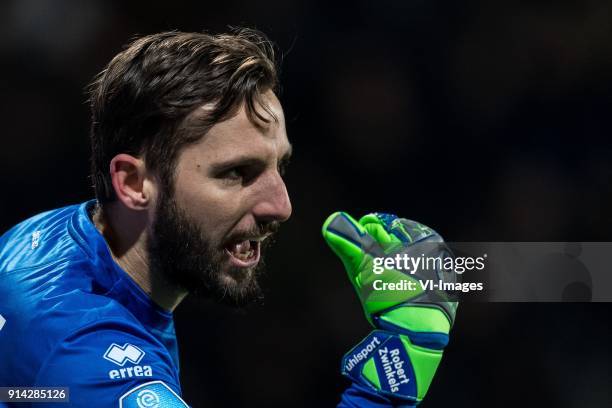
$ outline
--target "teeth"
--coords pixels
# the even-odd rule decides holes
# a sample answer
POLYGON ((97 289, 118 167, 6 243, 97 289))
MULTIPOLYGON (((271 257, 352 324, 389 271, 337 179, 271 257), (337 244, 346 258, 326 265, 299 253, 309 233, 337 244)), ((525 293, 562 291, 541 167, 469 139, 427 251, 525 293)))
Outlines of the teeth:
POLYGON ((234 241, 225 247, 226 251, 228 251, 230 255, 236 259, 244 262, 255 261, 256 256, 258 256, 258 252, 260 248, 260 243, 266 239, 270 234, 266 234, 258 237, 250 237, 247 239, 238 242, 234 241))
POLYGON ((245 253, 246 252, 233 253, 234 256, 239 259, 245 261, 253 257, 254 256, 254 252, 253 250, 249 250, 249 251, 245 253))
POLYGON ((255 248, 252 248, 251 241, 247 240, 234 244, 230 249, 230 251, 234 257, 243 261, 246 261, 253 257, 255 253, 255 248))

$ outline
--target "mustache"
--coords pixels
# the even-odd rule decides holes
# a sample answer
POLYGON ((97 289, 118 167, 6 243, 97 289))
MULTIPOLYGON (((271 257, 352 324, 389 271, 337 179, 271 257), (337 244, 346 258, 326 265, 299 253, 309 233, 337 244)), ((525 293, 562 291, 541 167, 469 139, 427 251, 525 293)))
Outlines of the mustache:
POLYGON ((277 233, 280 228, 280 222, 276 221, 265 223, 260 223, 256 224, 251 228, 247 230, 241 231, 236 232, 230 235, 226 242, 229 243, 234 242, 238 242, 248 240, 253 240, 262 236, 267 235, 271 236, 264 241, 270 240, 270 237, 277 233))

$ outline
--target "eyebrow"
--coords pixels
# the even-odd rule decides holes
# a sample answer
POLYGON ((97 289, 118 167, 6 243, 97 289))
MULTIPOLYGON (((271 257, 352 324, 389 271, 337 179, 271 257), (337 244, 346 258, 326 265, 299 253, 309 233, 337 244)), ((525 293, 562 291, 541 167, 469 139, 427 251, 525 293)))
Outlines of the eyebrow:
MULTIPOLYGON (((229 169, 236 166, 263 165, 267 162, 259 157, 257 157, 245 154, 217 163, 211 165, 210 171, 214 173, 219 173, 229 169)), ((287 150, 279 160, 279 164, 287 164, 293 152, 293 147, 290 143, 287 150)))

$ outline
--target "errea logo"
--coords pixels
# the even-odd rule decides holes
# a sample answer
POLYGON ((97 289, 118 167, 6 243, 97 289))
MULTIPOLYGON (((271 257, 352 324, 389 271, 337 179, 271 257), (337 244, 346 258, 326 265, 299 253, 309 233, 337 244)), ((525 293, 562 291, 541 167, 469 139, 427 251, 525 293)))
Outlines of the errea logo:
POLYGON ((151 366, 147 365, 141 366, 137 365, 118 369, 111 370, 108 372, 109 378, 113 380, 118 379, 130 378, 135 377, 152 377, 153 375, 151 366))
MULTIPOLYGON (((135 364, 137 364, 141 361, 145 354, 141 349, 129 343, 125 343, 122 347, 114 342, 106 351, 103 357, 107 360, 112 362, 117 365, 122 367, 128 362, 135 364)), ((108 373, 110 379, 119 379, 137 377, 152 377, 152 367, 148 365, 136 365, 123 368, 110 370, 108 373)))
POLYGON ((145 354, 141 349, 126 342, 123 347, 113 343, 107 350, 104 355, 105 359, 114 363, 120 366, 124 366, 127 361, 129 361, 137 365, 145 354))

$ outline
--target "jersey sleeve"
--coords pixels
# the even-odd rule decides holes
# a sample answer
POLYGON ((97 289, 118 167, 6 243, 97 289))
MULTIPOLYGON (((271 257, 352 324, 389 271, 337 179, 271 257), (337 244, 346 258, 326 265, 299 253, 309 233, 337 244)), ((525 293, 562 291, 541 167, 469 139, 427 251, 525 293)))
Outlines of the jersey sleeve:
MULTIPOLYGON (((76 330, 57 344, 43 363, 37 377, 35 387, 68 387, 70 406, 105 407, 156 407, 160 408, 189 407, 180 397, 178 373, 169 354, 163 345, 141 327, 128 321, 110 319, 97 322, 76 330)), ((40 403, 36 407, 66 407, 65 403, 40 403)))
POLYGON ((355 383, 353 383, 342 395, 341 400, 337 407, 338 408, 388 408, 392 407, 397 408, 413 408, 417 406, 406 403, 400 404, 394 403, 387 398, 365 387, 355 383))

